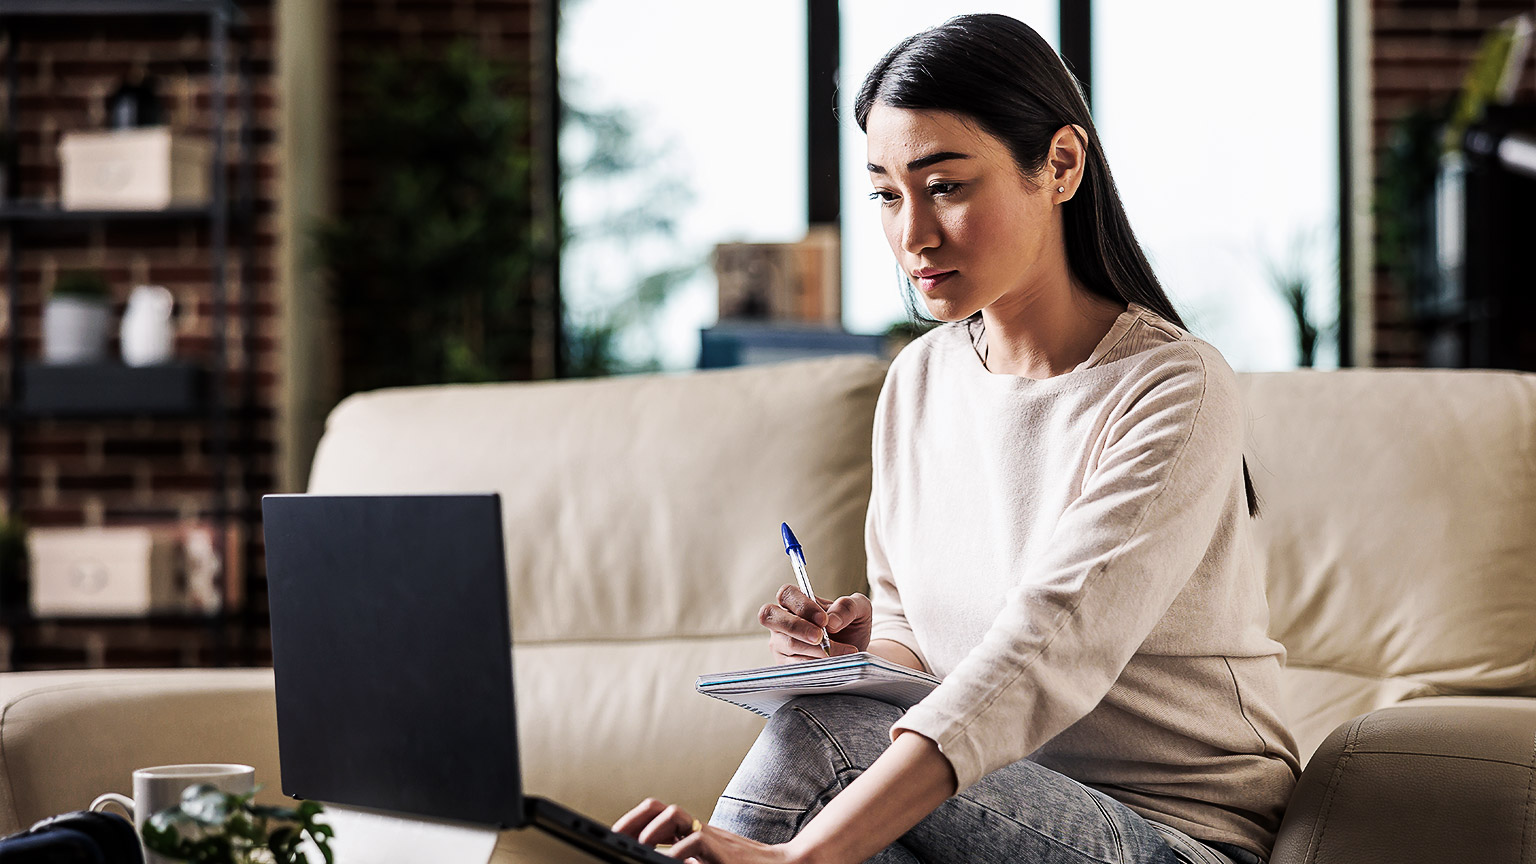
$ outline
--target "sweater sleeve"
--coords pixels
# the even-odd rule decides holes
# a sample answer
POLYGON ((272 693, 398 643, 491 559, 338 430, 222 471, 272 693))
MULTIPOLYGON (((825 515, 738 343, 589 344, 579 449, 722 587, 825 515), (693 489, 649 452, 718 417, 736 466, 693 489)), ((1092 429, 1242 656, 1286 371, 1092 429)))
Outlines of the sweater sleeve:
POLYGON ((953 766, 961 791, 991 771, 1025 757, 1092 710, 1099 703, 1196 570, 1210 546, 1241 469, 1241 405, 1234 375, 1221 363, 1210 363, 1197 349, 1147 383, 1125 411, 1110 422, 1098 463, 1055 525, 1046 553, 1021 565, 1020 580, 979 645, 960 661, 939 687, 891 727, 891 738, 906 729, 933 740, 953 766))
POLYGON ((904 646, 916 656, 926 671, 931 669, 906 615, 881 538, 882 472, 886 409, 886 397, 883 391, 876 407, 872 447, 873 465, 871 496, 865 524, 865 543, 868 579, 873 616, 870 638, 892 640, 904 646))

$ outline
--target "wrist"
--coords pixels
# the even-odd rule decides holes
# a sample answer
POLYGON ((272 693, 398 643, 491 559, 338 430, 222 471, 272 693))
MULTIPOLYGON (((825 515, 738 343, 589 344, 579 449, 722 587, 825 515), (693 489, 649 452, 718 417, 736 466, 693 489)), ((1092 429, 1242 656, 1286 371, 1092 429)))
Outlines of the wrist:
POLYGON ((830 864, 826 856, 811 843, 807 840, 806 833, 802 833, 780 847, 785 854, 785 864, 830 864))

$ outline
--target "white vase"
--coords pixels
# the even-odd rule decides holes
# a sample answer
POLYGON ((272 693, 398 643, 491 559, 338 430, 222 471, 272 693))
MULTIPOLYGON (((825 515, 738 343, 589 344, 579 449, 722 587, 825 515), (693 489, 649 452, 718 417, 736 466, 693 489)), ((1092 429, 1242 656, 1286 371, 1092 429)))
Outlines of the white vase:
POLYGON ((131 292, 120 328, 121 353, 124 363, 129 366, 145 366, 168 362, 173 357, 175 331, 173 317, 174 298, 168 289, 154 285, 139 285, 131 292))
POLYGON ((49 297, 43 315, 43 357, 45 362, 60 364, 100 362, 105 359, 110 325, 110 308, 104 301, 65 295, 49 297))

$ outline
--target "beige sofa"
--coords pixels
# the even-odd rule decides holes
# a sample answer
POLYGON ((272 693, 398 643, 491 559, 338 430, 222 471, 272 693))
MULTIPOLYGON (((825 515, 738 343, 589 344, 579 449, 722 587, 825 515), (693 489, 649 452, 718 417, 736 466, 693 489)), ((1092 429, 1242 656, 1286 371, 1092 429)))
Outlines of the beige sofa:
MULTIPOLYGON (((776 529, 786 519, 803 539, 817 586, 827 593, 863 590, 862 519, 869 488, 868 437, 884 366, 870 359, 841 358, 727 371, 595 381, 401 389, 354 396, 334 409, 314 465, 310 491, 340 493, 496 490, 503 496, 513 611, 519 722, 526 788, 607 820, 647 794, 669 798, 705 815, 761 725, 751 714, 692 693, 695 675, 768 660, 754 612, 790 576, 776 529)), ((1469 371, 1349 370, 1240 374, 1249 420, 1248 463, 1264 507, 1253 552, 1267 572, 1273 633, 1289 650, 1286 686, 1291 723, 1308 762, 1277 844, 1274 862, 1531 862, 1536 847, 1536 548, 1536 375, 1469 371)), ((271 796, 279 785, 269 670, 0 674, 0 833, 127 786, 132 767, 174 761, 235 760, 254 763, 271 796)), ((573 857, 525 832, 507 832, 495 852, 499 862, 573 857)))

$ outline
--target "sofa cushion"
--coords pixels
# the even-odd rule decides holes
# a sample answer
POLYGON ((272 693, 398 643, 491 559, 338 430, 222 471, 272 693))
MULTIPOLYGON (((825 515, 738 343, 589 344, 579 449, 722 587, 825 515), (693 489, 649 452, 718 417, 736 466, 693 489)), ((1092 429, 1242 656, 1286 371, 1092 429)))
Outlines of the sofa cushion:
POLYGON ((813 582, 827 596, 863 589, 866 580, 862 528, 869 493, 872 414, 886 366, 872 357, 842 357, 740 369, 582 381, 402 388, 353 395, 332 411, 316 456, 308 491, 335 494, 495 491, 502 494, 515 642, 713 637, 761 632, 754 614, 792 574, 779 539, 779 522, 788 520, 804 543, 813 582))
POLYGON ((1408 697, 1449 694, 1536 695, 1536 451, 1536 374, 1474 370, 1363 369, 1241 374, 1239 379, 1251 428, 1245 454, 1264 512, 1254 523, 1255 553, 1266 573, 1272 633, 1288 650, 1287 692, 1291 722, 1306 753, 1334 727, 1360 712, 1408 697))
POLYGON ((95 796, 110 791, 132 796, 132 771, 140 767, 185 763, 240 763, 255 766, 259 802, 282 804, 271 669, 214 670, 99 671, 10 673, 0 677, 0 836, 25 828, 47 816, 87 807, 95 796))

